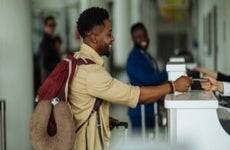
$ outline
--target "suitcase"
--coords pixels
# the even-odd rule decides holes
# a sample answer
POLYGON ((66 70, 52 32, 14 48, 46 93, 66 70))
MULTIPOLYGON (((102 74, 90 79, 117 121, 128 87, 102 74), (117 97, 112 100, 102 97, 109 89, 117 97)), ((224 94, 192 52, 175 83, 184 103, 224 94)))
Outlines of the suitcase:
POLYGON ((5 113, 6 109, 6 104, 4 100, 0 100, 0 150, 6 150, 6 121, 5 123, 6 119, 5 117, 6 117, 5 113))
POLYGON ((127 142, 128 132, 128 122, 115 122, 117 123, 113 123, 113 126, 117 128, 118 129, 120 127, 124 127, 125 131, 124 132, 124 138, 125 142, 127 142))
POLYGON ((114 150, 121 149, 121 147, 123 147, 128 143, 127 139, 128 141, 128 122, 115 122, 117 123, 113 123, 114 128, 111 132, 111 136, 109 150, 114 150))

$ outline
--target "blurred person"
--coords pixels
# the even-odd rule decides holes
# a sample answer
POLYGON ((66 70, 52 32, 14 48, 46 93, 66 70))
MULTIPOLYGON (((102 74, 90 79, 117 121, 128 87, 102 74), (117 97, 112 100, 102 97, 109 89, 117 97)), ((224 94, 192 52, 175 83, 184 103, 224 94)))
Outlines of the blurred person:
POLYGON ((55 47, 55 40, 54 42, 56 24, 55 19, 53 16, 47 16, 44 20, 44 33, 43 38, 39 46, 40 63, 41 69, 41 79, 43 82, 46 78, 54 68, 61 58, 58 51, 55 47))
POLYGON ((176 55, 177 56, 184 57, 186 63, 193 63, 194 61, 194 60, 193 56, 191 52, 186 50, 179 50, 176 55))
POLYGON ((209 76, 219 81, 223 81, 230 82, 230 76, 225 74, 218 71, 211 70, 203 67, 197 67, 192 70, 197 71, 201 73, 206 76, 209 76))
POLYGON ((62 41, 61 37, 57 35, 57 36, 54 37, 54 46, 57 52, 62 59, 65 55, 65 52, 62 48, 62 41))
POLYGON ((104 67, 104 62, 102 56, 109 56, 111 52, 114 39, 112 32, 112 24, 107 11, 103 8, 95 7, 91 7, 82 12, 79 17, 77 23, 77 27, 80 34, 83 39, 83 43, 81 45, 80 51, 75 53, 74 57, 85 59, 89 59, 96 64, 80 65, 74 75, 70 85, 69 98, 70 105, 73 113, 76 129, 76 134, 75 143, 73 149, 76 150, 86 150, 84 149, 92 150, 107 149, 109 144, 110 137, 109 120, 109 107, 110 103, 115 103, 135 107, 139 103, 151 103, 157 100, 162 96, 171 92, 178 91, 187 91, 191 83, 191 79, 187 77, 183 76, 174 81, 157 86, 132 86, 124 83, 114 78, 108 73, 104 67), (98 110, 93 110, 98 99, 101 99, 98 110))
POLYGON ((33 91, 34 89, 33 93, 35 97, 36 95, 36 93, 41 84, 41 68, 39 63, 39 59, 38 55, 34 54, 33 57, 33 71, 34 75, 33 73, 34 79, 33 77, 34 81, 34 87, 33 91))
MULTIPOLYGON (((139 22, 131 26, 131 34, 133 43, 133 47, 130 53, 129 54, 126 65, 126 69, 131 85, 140 86, 160 85, 161 84, 168 80, 167 72, 164 70, 165 71, 160 71, 158 67, 157 61, 148 53, 149 39, 147 30, 143 23, 139 22)), ((141 105, 139 104, 138 103, 137 107, 128 109, 128 113, 130 120, 131 121, 133 130, 137 133, 140 131, 141 127, 141 105)), ((154 107, 153 103, 149 103, 151 104, 146 104, 144 105, 145 111, 145 121, 146 129, 153 129, 155 121, 154 120, 154 107)))

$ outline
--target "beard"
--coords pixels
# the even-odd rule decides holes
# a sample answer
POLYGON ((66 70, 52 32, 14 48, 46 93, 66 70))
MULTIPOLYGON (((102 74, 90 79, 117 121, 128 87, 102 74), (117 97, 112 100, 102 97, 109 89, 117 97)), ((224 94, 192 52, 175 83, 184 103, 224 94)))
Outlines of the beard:
POLYGON ((112 44, 104 44, 101 46, 102 56, 104 56, 109 57, 112 51, 112 44))
POLYGON ((105 50, 104 56, 109 57, 111 53, 108 49, 106 52, 105 50))

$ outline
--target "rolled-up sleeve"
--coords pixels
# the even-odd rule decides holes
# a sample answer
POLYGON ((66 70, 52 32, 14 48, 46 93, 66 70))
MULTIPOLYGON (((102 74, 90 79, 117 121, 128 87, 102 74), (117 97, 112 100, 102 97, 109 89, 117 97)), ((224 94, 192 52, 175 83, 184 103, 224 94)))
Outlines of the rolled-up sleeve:
POLYGON ((127 105, 131 107, 136 107, 137 104, 139 100, 140 92, 140 88, 137 86, 133 86, 123 83, 120 81, 116 79, 111 77, 109 73, 102 67, 98 66, 98 67, 90 72, 88 73, 86 82, 88 93, 93 96, 100 98, 113 103, 122 104, 127 105))

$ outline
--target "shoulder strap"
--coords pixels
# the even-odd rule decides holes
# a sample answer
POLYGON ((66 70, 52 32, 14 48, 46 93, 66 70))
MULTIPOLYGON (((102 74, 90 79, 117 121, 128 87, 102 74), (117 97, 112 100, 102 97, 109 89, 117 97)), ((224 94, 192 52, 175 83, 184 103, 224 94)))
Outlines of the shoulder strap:
POLYGON ((96 100, 94 104, 94 106, 90 114, 86 120, 75 130, 75 133, 79 131, 79 130, 91 117, 94 112, 98 112, 99 108, 101 105, 103 101, 103 100, 99 98, 96 98, 96 100))
POLYGON ((95 64, 95 62, 90 59, 86 58, 80 58, 76 59, 76 61, 77 65, 81 65, 85 64, 86 65, 91 64, 95 64))
POLYGON ((101 99, 97 99, 97 100, 94 106, 97 107, 98 107, 96 112, 97 114, 97 123, 98 133, 100 141, 100 142, 102 149, 103 150, 104 150, 104 144, 102 136, 102 132, 101 129, 102 131, 101 127, 102 127, 99 111, 99 108, 100 106, 103 101, 101 99), (100 103, 100 105, 98 104, 99 106, 96 105, 97 101, 100 101, 98 103, 100 103))
POLYGON ((68 75, 66 80, 65 81, 65 82, 57 96, 60 99, 58 100, 62 100, 64 98, 67 103, 68 100, 68 94, 69 84, 72 80, 73 76, 78 65, 82 65, 95 64, 95 62, 90 59, 86 58, 77 58, 77 60, 74 56, 70 55, 68 56, 63 60, 66 61, 68 64, 68 75))
MULTIPOLYGON (((94 106, 90 114, 86 120, 76 129, 75 133, 78 132, 85 123, 88 122, 92 115, 92 114, 96 112, 97 114, 97 126, 99 135, 100 143, 102 147, 102 150, 104 150, 104 145, 102 137, 101 128, 101 124, 99 112, 99 108, 101 105, 103 101, 102 99, 98 98, 96 98, 96 102, 95 100, 94 106)), ((94 64, 96 63, 92 61, 92 60, 84 58, 80 58, 76 60, 77 64, 77 65, 90 64, 94 64)), ((87 143, 86 141, 86 145, 87 147, 87 143)))

